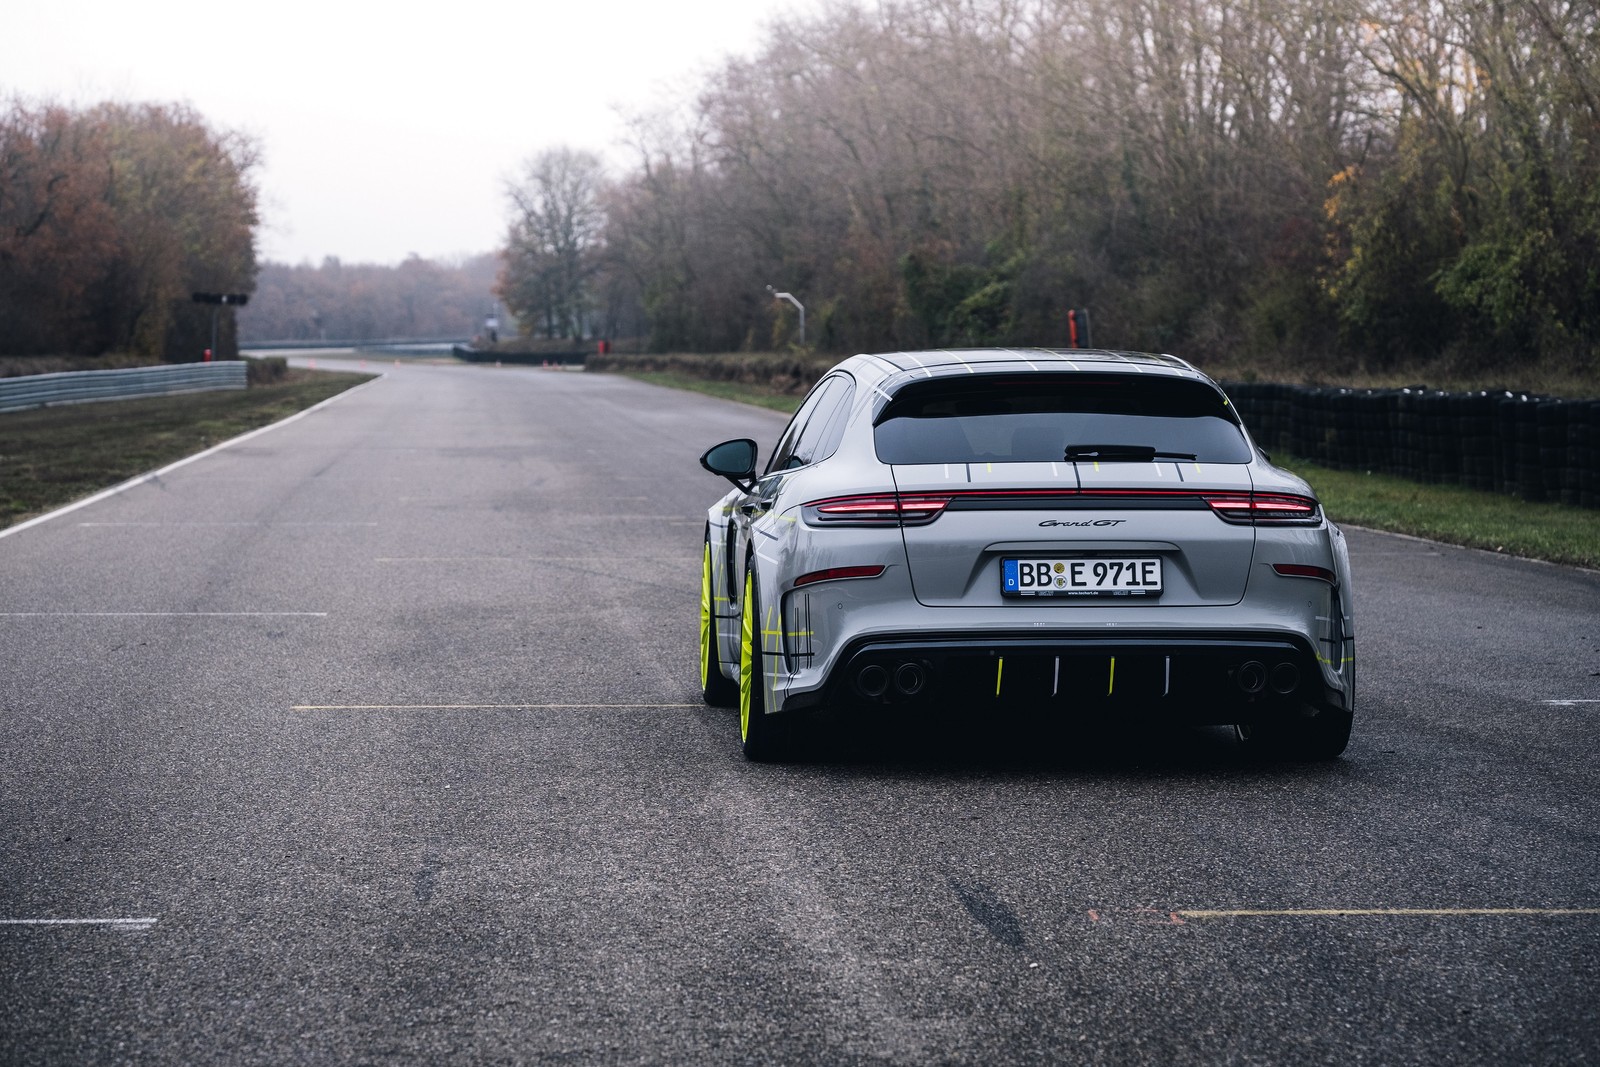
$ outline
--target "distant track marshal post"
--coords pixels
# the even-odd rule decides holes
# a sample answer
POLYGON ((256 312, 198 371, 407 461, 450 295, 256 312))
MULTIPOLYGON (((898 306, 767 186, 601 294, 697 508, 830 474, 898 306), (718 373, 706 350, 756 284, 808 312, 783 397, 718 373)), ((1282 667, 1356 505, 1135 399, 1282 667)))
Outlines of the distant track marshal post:
POLYGON ((218 318, 221 305, 242 306, 248 304, 249 294, 202 292, 192 292, 192 300, 196 303, 213 305, 211 340, 211 344, 204 354, 203 361, 209 362, 214 358, 218 348, 218 318))

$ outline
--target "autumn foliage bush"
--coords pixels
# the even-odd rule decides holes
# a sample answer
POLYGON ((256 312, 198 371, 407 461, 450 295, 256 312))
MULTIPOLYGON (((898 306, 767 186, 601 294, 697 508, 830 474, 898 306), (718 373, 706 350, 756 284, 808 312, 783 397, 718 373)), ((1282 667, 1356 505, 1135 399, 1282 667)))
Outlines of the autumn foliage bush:
MULTIPOLYGON (((99 356, 115 352, 135 360, 197 361, 210 345, 211 313, 190 300, 193 291, 250 292, 255 278, 256 190, 249 175, 256 164, 254 144, 242 135, 213 129, 198 113, 178 105, 108 103, 82 109, 18 102, 0 105, 0 356, 99 356)), ((234 351, 231 313, 220 321, 222 355, 234 351)))
POLYGON ((287 374, 288 365, 285 357, 276 356, 246 358, 248 384, 254 386, 270 384, 284 380, 287 374))
POLYGON ((793 311, 768 290, 790 291, 807 305, 807 342, 832 353, 953 345, 1068 343, 1068 309, 1089 308, 1097 344, 1175 352, 1198 361, 1292 355, 1307 365, 1378 369, 1437 359, 1477 368, 1562 359, 1594 370, 1600 345, 1600 5, 1569 0, 1422 2, 1415 0, 1256 0, 1248 4, 1161 0, 1057 0, 1036 4, 899 0, 873 5, 843 3, 774 23, 754 56, 731 59, 702 83, 682 119, 640 118, 633 135, 636 165, 604 186, 563 184, 560 170, 534 165, 517 220, 560 221, 587 196, 604 208, 604 227, 515 229, 507 291, 528 293, 531 313, 544 308, 558 248, 574 250, 563 280, 586 270, 593 320, 640 305, 656 350, 709 352, 782 347, 798 333, 793 311))

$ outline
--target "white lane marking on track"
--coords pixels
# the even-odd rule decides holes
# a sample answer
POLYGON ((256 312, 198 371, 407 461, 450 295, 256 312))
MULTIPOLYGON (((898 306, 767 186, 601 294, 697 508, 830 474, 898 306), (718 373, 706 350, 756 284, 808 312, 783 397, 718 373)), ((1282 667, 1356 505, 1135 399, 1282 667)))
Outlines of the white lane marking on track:
POLYGON ((1291 909, 1201 909, 1121 908, 1088 908, 1087 913, 1092 923, 1128 921, 1143 925, 1175 926, 1194 921, 1230 919, 1277 918, 1474 918, 1585 917, 1600 916, 1600 908, 1542 908, 1520 907, 1450 908, 1313 908, 1291 909))
MULTIPOLYGON (((613 556, 532 556, 510 557, 466 556, 434 557, 375 557, 374 562, 385 563, 489 562, 502 563, 525 562, 569 562, 614 563, 618 557, 613 556)), ((631 562, 669 563, 684 563, 684 556, 651 557, 630 555, 627 559, 631 562)))
POLYGON ((699 708, 704 704, 675 703, 549 703, 545 704, 440 704, 394 705, 377 704, 361 705, 297 705, 290 707, 291 711, 399 711, 422 710, 556 710, 579 709, 647 709, 651 708, 670 709, 699 708))
POLYGON ((1570 699, 1550 699, 1541 701, 1540 703, 1548 706, 1563 707, 1569 707, 1588 704, 1600 704, 1600 699, 1582 698, 1572 698, 1570 699))
POLYGON ((134 478, 76 502, 0 531, 0 539, 7 537, 101 501, 128 490, 155 480, 177 469, 296 421, 379 381, 385 376, 380 374, 371 381, 355 386, 277 422, 258 428, 151 472, 134 478))
POLYGON ((153 917, 140 917, 136 918, 77 918, 55 919, 34 918, 16 919, 0 919, 0 926, 70 926, 81 925, 104 926, 130 931, 139 931, 148 929, 156 923, 157 919, 153 917))
POLYGON ((377 522, 274 522, 239 521, 235 522, 82 522, 75 524, 81 528, 166 528, 185 527, 208 528, 244 528, 269 527, 273 528, 338 527, 378 527, 377 522))
POLYGON ((271 617, 298 617, 325 618, 330 613, 324 612, 162 612, 134 611, 118 612, 107 611, 103 612, 0 612, 0 618, 84 617, 89 618, 128 617, 271 617))
POLYGON ((1188 919, 1279 917, 1478 917, 1594 916, 1600 915, 1600 908, 1329 908, 1325 909, 1241 909, 1225 910, 1179 909, 1172 913, 1188 919))

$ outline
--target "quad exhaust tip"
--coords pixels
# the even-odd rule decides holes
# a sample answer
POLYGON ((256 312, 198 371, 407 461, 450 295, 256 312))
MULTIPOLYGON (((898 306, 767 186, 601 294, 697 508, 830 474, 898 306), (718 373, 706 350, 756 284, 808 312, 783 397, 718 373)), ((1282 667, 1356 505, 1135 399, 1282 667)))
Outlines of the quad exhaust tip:
POLYGON ((1281 662, 1273 667, 1270 678, 1270 684, 1274 691, 1283 695, 1288 695, 1298 689, 1300 681, 1300 671, 1293 663, 1281 662))
POLYGON ((1272 691, 1280 695, 1290 695, 1299 688, 1301 677, 1300 670, 1294 663, 1286 661, 1280 662, 1269 668, 1260 661, 1251 660, 1243 663, 1236 669, 1234 677, 1238 688, 1247 695, 1258 695, 1270 686, 1272 691))
POLYGON ((926 683, 926 676, 921 664, 908 662, 900 665, 896 670, 894 676, 894 682, 897 692, 904 696, 914 696, 921 692, 926 683))
POLYGON ((1235 674, 1235 681, 1241 691, 1248 695, 1255 695, 1266 689, 1268 674, 1266 666, 1260 662, 1252 660, 1244 663, 1239 666, 1235 674))
POLYGON ((882 664, 872 663, 861 668, 855 679, 855 687, 858 693, 869 699, 878 700, 888 695, 892 683, 895 694, 901 697, 915 697, 924 690, 928 682, 928 674, 923 664, 916 662, 903 662, 891 668, 882 664))
POLYGON ((877 664, 869 664, 861 669, 856 680, 856 687, 861 694, 871 699, 881 698, 887 691, 890 681, 889 671, 884 667, 877 664))

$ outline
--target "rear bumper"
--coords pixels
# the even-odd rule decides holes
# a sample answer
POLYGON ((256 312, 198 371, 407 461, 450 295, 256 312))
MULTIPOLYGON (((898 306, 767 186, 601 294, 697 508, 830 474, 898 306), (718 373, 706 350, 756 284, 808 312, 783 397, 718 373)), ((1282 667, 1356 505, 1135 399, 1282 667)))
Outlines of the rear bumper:
POLYGON ((1277 718, 1307 706, 1345 708, 1345 690, 1327 685, 1311 642, 1297 634, 1259 632, 1173 633, 1120 631, 1114 635, 1040 634, 1036 631, 1008 633, 875 634, 847 644, 825 684, 812 691, 791 694, 783 704, 784 711, 813 707, 946 706, 974 709, 986 706, 1069 708, 1075 711, 1138 712, 1195 723, 1241 723, 1277 718))

